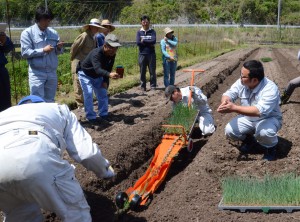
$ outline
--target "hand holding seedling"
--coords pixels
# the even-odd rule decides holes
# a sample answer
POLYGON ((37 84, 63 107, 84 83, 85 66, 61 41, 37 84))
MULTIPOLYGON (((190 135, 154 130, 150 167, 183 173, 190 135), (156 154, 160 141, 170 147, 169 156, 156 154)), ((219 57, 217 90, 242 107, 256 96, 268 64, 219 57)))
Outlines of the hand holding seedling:
POLYGON ((170 61, 175 61, 175 58, 172 56, 170 56, 170 61))

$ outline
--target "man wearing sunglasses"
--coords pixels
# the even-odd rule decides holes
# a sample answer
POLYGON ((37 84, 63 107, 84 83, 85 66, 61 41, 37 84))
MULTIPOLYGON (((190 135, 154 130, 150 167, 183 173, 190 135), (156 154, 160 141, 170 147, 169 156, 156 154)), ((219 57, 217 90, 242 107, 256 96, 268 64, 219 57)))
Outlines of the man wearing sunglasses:
POLYGON ((276 84, 267 78, 265 77, 262 63, 255 60, 251 60, 244 63, 241 71, 240 78, 232 85, 230 89, 225 92, 222 97, 220 106, 218 107, 217 111, 221 113, 230 113, 234 112, 240 114, 231 120, 225 127, 225 134, 227 138, 235 140, 241 140, 242 144, 239 151, 244 154, 252 153, 263 148, 264 154, 263 159, 270 161, 276 159, 276 146, 278 142, 277 132, 279 131, 282 125, 282 114, 279 107, 280 101, 280 93, 276 84), (235 103, 236 99, 240 99, 240 105, 235 103))

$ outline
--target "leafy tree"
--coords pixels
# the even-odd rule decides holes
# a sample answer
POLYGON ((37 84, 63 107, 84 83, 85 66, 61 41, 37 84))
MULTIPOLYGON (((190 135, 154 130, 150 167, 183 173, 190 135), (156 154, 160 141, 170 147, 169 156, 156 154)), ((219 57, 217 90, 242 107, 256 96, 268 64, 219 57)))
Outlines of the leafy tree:
MULTIPOLYGON (((55 22, 62 25, 76 25, 89 22, 90 19, 94 17, 102 19, 106 18, 112 21, 119 21, 124 24, 136 24, 140 22, 140 16, 144 14, 150 16, 152 23, 167 23, 171 20, 175 20, 180 17, 186 18, 189 23, 238 23, 261 24, 277 24, 278 0, 183 0, 110 0, 47 0, 49 6, 55 15, 55 22)), ((34 15, 37 6, 46 4, 44 0, 9 0, 9 14, 14 25, 23 27, 30 25, 34 22, 34 15)), ((300 25, 299 17, 300 5, 300 0, 283 0, 281 10, 281 24, 287 24, 300 25)), ((6 0, 0 0, 0 21, 6 21, 7 16, 6 5, 6 0)))
POLYGON ((281 23, 284 24, 296 25, 300 25, 299 13, 300 11, 300 1, 298 0, 291 0, 289 1, 282 1, 281 14, 281 23))
POLYGON ((120 14, 119 21, 124 24, 136 24, 140 22, 140 17, 143 15, 148 15, 150 18, 153 23, 151 7, 152 8, 150 1, 144 0, 142 1, 137 1, 132 4, 132 6, 128 6, 124 7, 120 14))
POLYGON ((177 1, 173 0, 165 0, 161 1, 157 0, 142 0, 138 1, 134 1, 133 5, 131 6, 126 6, 122 11, 120 17, 120 22, 126 24, 136 24, 140 22, 140 17, 143 15, 147 15, 151 18, 151 23, 167 23, 169 20, 174 18, 178 16, 178 5, 177 1))

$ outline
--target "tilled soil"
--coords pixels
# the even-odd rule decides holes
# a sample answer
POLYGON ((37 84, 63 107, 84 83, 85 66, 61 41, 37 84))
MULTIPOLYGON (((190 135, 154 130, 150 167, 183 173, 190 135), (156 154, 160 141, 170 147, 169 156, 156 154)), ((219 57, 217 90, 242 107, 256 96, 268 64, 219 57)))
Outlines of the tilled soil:
MULTIPOLYGON (((166 104, 162 79, 158 83, 160 87, 155 91, 141 92, 138 87, 110 97, 110 114, 115 123, 108 125, 92 126, 85 122, 83 110, 74 110, 76 115, 101 149, 104 156, 110 160, 117 174, 113 180, 104 180, 96 178, 92 172, 87 172, 81 165, 76 164, 76 175, 86 194, 87 200, 90 205, 93 221, 98 222, 103 221, 107 222, 114 221, 130 222, 135 221, 164 222, 183 221, 296 221, 300 221, 300 212, 286 213, 282 212, 266 214, 261 212, 251 212, 243 213, 232 211, 219 211, 218 205, 222 197, 221 182, 222 178, 229 175, 243 175, 262 176, 266 174, 280 174, 288 172, 299 173, 300 157, 299 159, 300 145, 299 131, 300 123, 300 90, 296 89, 288 104, 282 106, 283 118, 283 126, 279 133, 279 151, 277 160, 270 162, 262 160, 262 154, 249 155, 248 158, 240 158, 238 150, 224 138, 224 127, 236 114, 221 114, 215 111, 219 105, 222 94, 239 78, 241 65, 247 60, 269 57, 273 60, 264 64, 266 76, 278 84, 279 88, 283 90, 289 80, 299 76, 300 70, 299 62, 296 57, 298 49, 292 48, 278 48, 265 47, 261 48, 253 48, 241 49, 224 54, 212 60, 197 64, 188 68, 197 69, 204 69, 205 73, 195 73, 195 85, 201 88, 208 97, 217 128, 216 132, 212 136, 204 138, 196 134, 193 153, 181 152, 172 165, 165 180, 154 194, 152 202, 147 208, 136 211, 129 211, 125 214, 118 215, 115 203, 115 197, 118 191, 124 191, 134 184, 137 180, 146 170, 157 146, 160 142, 163 134, 161 127, 171 112, 171 103, 166 104)), ((176 74, 176 82, 179 87, 190 85, 191 74, 180 70, 176 74)), ((61 221, 53 214, 45 214, 47 221, 61 221)))

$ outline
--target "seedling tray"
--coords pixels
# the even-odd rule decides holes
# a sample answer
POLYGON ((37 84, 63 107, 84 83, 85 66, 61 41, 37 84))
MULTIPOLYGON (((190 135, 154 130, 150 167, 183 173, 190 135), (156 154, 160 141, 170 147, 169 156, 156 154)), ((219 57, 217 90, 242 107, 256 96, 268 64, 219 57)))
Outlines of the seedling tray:
POLYGON ((294 211, 298 211, 300 210, 300 206, 245 206, 237 205, 239 206, 225 205, 223 203, 223 198, 222 198, 218 206, 218 209, 221 210, 228 210, 239 211, 243 213, 247 211, 263 211, 264 213, 268 213, 271 211, 277 211, 291 213, 294 211))

